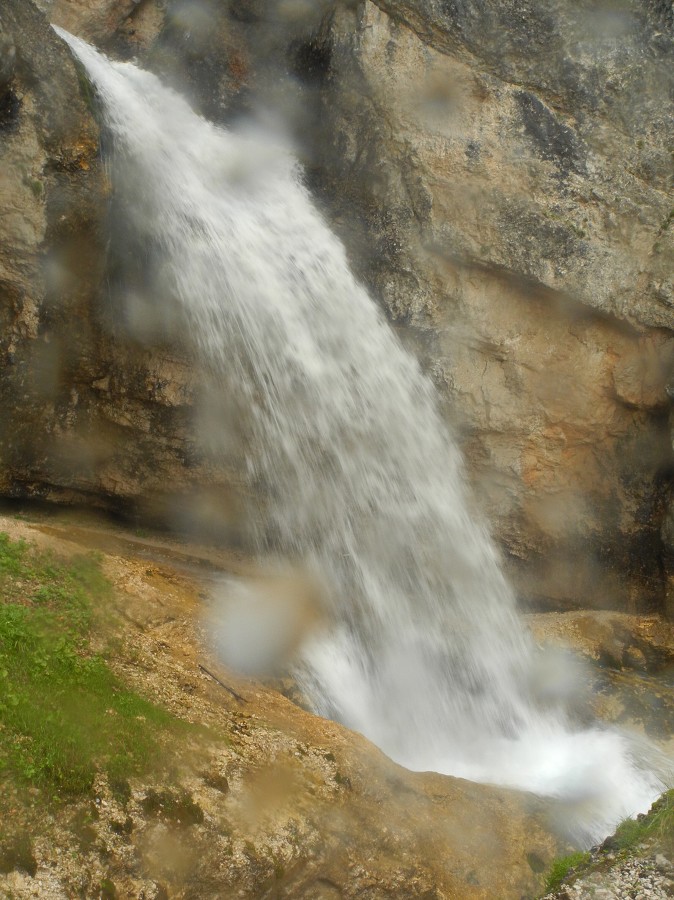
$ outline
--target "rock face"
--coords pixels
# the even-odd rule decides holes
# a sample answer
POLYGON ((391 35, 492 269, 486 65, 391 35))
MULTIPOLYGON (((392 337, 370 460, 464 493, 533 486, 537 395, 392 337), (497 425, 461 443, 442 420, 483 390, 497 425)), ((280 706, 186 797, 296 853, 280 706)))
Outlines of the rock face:
POLYGON ((78 380, 72 364, 81 355, 92 355, 90 314, 99 301, 104 239, 100 226, 105 204, 105 188, 99 161, 99 132, 89 112, 70 58, 32 4, 4 3, 1 16, 4 83, 0 140, 0 193, 3 205, 0 268, 0 314, 3 320, 0 353, 3 368, 0 395, 2 407, 2 491, 11 492, 15 477, 22 482, 50 480, 44 465, 44 432, 55 433, 77 405, 78 380))
POLYGON ((624 731, 643 734, 670 757, 674 749, 674 693, 666 675, 674 662, 674 624, 658 616, 633 615, 605 610, 576 610, 564 612, 533 613, 525 617, 535 641, 542 649, 548 663, 563 671, 570 687, 568 694, 570 706, 581 719, 586 719, 589 710, 594 718, 624 731))
POLYGON ((0 346, 0 492, 6 496, 29 496, 50 501, 93 504, 114 509, 142 501, 150 512, 165 516, 175 514, 176 494, 208 484, 209 502, 228 510, 231 478, 214 470, 195 452, 190 408, 196 379, 179 347, 157 336, 143 342, 132 338, 120 311, 110 302, 114 277, 107 249, 111 213, 110 190, 101 162, 99 129, 92 114, 93 98, 84 78, 77 72, 70 54, 32 3, 10 0, 0 12, 2 61, 0 139, 0 194, 3 213, 0 224, 0 312, 2 319, 0 346))
POLYGON ((668 494, 672 459, 666 387, 672 372, 672 264, 674 257, 671 135, 674 46, 671 17, 640 4, 495 3, 381 2, 340 9, 314 38, 329 58, 321 88, 323 127, 314 134, 312 174, 363 275, 397 322, 414 328, 423 355, 461 433, 476 488, 503 544, 521 594, 542 605, 608 605, 629 609, 661 609, 663 598, 659 528, 668 494))
MULTIPOLYGON (((634 611, 665 609, 668 559, 660 533, 670 493, 672 465, 668 386, 674 362, 674 232, 671 137, 674 43, 669 5, 625 0, 614 4, 418 2, 264 3, 246 0, 226 4, 119 0, 41 0, 41 9, 53 20, 122 56, 139 55, 149 67, 183 85, 203 113, 224 122, 252 103, 280 106, 299 134, 309 181, 351 254, 354 266, 429 370, 465 448, 470 474, 522 598, 540 607, 605 606, 634 611)), ((114 255, 106 265, 105 179, 99 166, 97 130, 71 61, 28 0, 3 3, 0 79, 0 152, 3 156, 2 272, 3 372, 1 492, 122 507, 140 503, 170 514, 183 493, 206 485, 205 509, 234 510, 232 474, 212 465, 196 448, 191 432, 195 386, 201 380, 173 340, 133 340, 113 312, 108 286, 114 283, 114 255), (56 111, 68 110, 67 126, 56 111)))

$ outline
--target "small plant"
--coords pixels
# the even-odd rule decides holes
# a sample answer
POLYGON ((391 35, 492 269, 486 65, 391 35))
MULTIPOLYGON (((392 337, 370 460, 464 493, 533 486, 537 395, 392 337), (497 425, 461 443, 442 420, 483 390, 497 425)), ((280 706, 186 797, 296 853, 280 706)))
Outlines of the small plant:
POLYGON ((43 182, 38 179, 27 176, 24 175, 23 182, 31 191, 34 197, 38 200, 42 199, 44 188, 43 182))
POLYGON ((353 787, 348 776, 343 775, 341 772, 337 771, 334 776, 336 784, 349 790, 353 787))
POLYGON ((652 821, 652 831, 663 843, 674 844, 674 790, 670 790, 664 794, 652 807, 649 815, 652 821))
POLYGON ((590 861, 590 854, 586 851, 578 851, 574 853, 558 859, 553 862, 546 880, 545 891, 547 893, 557 890, 571 871, 590 861))
POLYGON ((665 218, 661 224, 658 231, 658 236, 662 235, 669 227, 674 221, 674 210, 673 208, 665 218))
POLYGON ((90 113, 95 116, 98 112, 98 99, 95 91, 88 77, 85 69, 82 63, 75 58, 74 62, 81 95, 90 113))
POLYGON ((628 850, 651 838, 662 844, 674 845, 674 789, 663 794, 653 805, 648 813, 635 819, 629 818, 620 823, 613 837, 609 839, 612 847, 619 850, 628 850))
POLYGON ((115 885, 109 878, 105 878, 100 882, 99 897, 103 900, 116 900, 118 893, 115 885))
POLYGON ((113 820, 110 824, 110 829, 115 833, 121 836, 128 836, 133 832, 134 828, 133 819, 128 815, 123 821, 119 820, 113 820))

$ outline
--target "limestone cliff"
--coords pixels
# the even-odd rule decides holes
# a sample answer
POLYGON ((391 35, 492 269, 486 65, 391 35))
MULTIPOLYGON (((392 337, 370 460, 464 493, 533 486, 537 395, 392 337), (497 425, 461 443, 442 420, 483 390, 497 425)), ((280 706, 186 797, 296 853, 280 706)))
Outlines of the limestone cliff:
MULTIPOLYGON (((462 438, 473 481, 523 598, 542 606, 597 605, 636 610, 666 607, 667 559, 660 532, 669 498, 672 464, 667 387, 674 357, 672 260, 674 255, 671 136, 674 41, 670 5, 626 0, 613 4, 412 2, 273 3, 239 0, 230 4, 109 0, 41 0, 44 14, 120 56, 140 55, 146 65, 184 85, 197 107, 222 122, 255 105, 279 108, 296 129, 310 183, 350 253, 354 266, 426 365, 462 438)), ((232 474, 215 468, 194 445, 191 419, 195 385, 201 381, 173 339, 132 340, 118 312, 115 272, 123 241, 106 258, 107 188, 98 153, 98 132, 72 62, 27 0, 8 0, 0 15, 5 36, 1 81, 2 237, 3 380, 2 492, 128 508, 153 501, 168 512, 183 491, 220 484, 219 506, 229 509, 232 474)))
POLYGON ((10 0, 0 12, 3 54, 2 117, 0 124, 0 314, 2 318, 0 404, 0 490, 4 496, 27 496, 50 501, 82 503, 129 511, 139 502, 148 513, 171 515, 176 493, 208 484, 209 497, 218 499, 219 484, 228 484, 227 476, 211 470, 194 449, 190 413, 194 377, 178 345, 156 336, 144 341, 131 335, 123 310, 115 304, 115 266, 120 264, 108 248, 113 207, 101 157, 101 136, 93 114, 94 97, 62 42, 32 3, 10 0))
POLYGON ((398 322, 413 326, 430 370, 462 432, 476 487, 502 540, 522 594, 539 601, 658 608, 662 602, 659 531, 671 470, 667 384, 672 368, 672 263, 674 256, 671 137, 674 46, 670 21, 640 4, 491 4, 370 2, 337 13, 315 38, 329 59, 320 93, 323 127, 314 134, 314 175, 365 277, 398 322))

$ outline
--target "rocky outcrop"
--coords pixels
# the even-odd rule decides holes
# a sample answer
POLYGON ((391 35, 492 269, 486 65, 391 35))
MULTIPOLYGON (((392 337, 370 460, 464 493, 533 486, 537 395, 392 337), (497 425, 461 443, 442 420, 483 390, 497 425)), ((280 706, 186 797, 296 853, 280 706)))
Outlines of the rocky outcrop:
MULTIPOLYGON (((178 516, 181 495, 189 489, 195 499, 194 509, 202 509, 199 485, 208 486, 202 513, 211 521, 211 508, 219 504, 218 528, 227 530, 232 477, 214 468, 195 447, 191 417, 196 378, 179 346, 157 333, 139 340, 111 299, 115 287, 113 265, 108 253, 111 216, 110 193, 101 158, 99 129, 92 112, 94 99, 84 77, 76 69, 70 54, 32 3, 11 0, 0 11, 2 58, 0 162, 0 314, 2 318, 0 402, 0 491, 4 495, 131 510, 140 502, 146 514, 166 519, 178 516)), ((198 514, 190 512, 182 518, 186 525, 198 514)))
POLYGON ((36 481, 49 480, 44 466, 45 434, 58 428, 58 420, 67 418, 66 406, 74 406, 78 383, 72 362, 82 355, 92 356, 91 312, 100 302, 104 239, 101 226, 106 190, 99 159, 99 131, 88 109, 72 61, 41 15, 30 3, 4 3, 0 19, 2 29, 3 71, 13 58, 4 87, 2 127, 0 134, 0 194, 2 198, 2 253, 0 257, 0 314, 2 318, 1 358, 3 370, 0 394, 2 409, 2 491, 11 493, 13 480, 28 481, 34 469, 36 481))
POLYGON ((672 462, 667 385, 672 375, 673 165, 669 134, 674 47, 671 25, 637 2, 599 10, 595 4, 486 4, 382 2, 340 8, 314 39, 329 59, 320 89, 322 127, 312 135, 313 177, 361 272, 396 321, 410 330, 462 436, 476 489, 503 545, 520 594, 541 605, 605 605, 628 609, 663 608, 662 549, 659 530, 668 496, 672 462))
POLYGON ((417 898, 425 900, 514 900, 535 894, 543 884, 542 872, 563 848, 547 821, 555 805, 529 795, 429 773, 414 773, 397 766, 360 735, 304 711, 258 683, 239 679, 218 664, 205 639, 204 582, 196 576, 205 548, 166 544, 71 520, 66 522, 51 519, 34 526, 0 517, 0 530, 67 557, 95 547, 115 593, 105 621, 114 621, 114 652, 103 650, 121 681, 184 721, 184 728, 172 736, 172 755, 166 760, 158 752, 145 773, 116 786, 100 774, 90 795, 62 799, 55 805, 16 798, 6 777, 3 811, 14 806, 0 840, 0 895, 64 900, 73 896, 213 900, 232 898, 306 900, 417 898), (8 863, 6 844, 19 825, 29 836, 32 850, 30 866, 15 853, 8 863), (191 562, 192 576, 185 577, 185 562, 191 562))
MULTIPOLYGON (((152 0, 40 0, 45 15, 120 56, 135 56, 185 89, 204 114, 225 122, 253 102, 277 108, 294 124, 312 188, 349 249, 353 264, 427 368, 462 441, 476 490, 522 598, 537 607, 604 606, 635 611, 665 609, 668 558, 661 536, 672 472, 668 390, 674 358, 672 265, 674 237, 670 135, 674 50, 668 5, 627 0, 617 5, 501 2, 489 5, 391 0, 331 3, 156 3, 152 0)), ((186 493, 203 485, 194 515, 230 535, 238 512, 233 473, 207 459, 193 440, 194 391, 202 380, 171 337, 131 335, 115 309, 115 246, 106 267, 105 182, 97 152, 98 133, 72 63, 27 0, 8 0, 1 13, 7 47, 16 45, 20 68, 4 52, 5 114, 0 149, 13 174, 4 195, 21 220, 4 216, 11 252, 2 255, 5 354, 2 492, 128 508, 141 505, 171 519, 186 493), (67 108, 70 124, 64 132, 53 114, 67 108), (31 48, 37 33, 46 52, 41 60, 31 48)))
POLYGON ((245 91, 248 68, 247 53, 236 19, 229 14, 229 5, 215 0, 165 2, 161 0, 40 0, 40 4, 50 21, 121 58, 142 58, 145 66, 160 74, 163 79, 187 96, 194 107, 210 119, 221 121, 238 109, 245 91))
POLYGON ((595 722, 599 720, 626 732, 643 734, 670 757, 674 746, 672 736, 674 725, 674 693, 667 676, 674 662, 674 625, 658 616, 637 616, 605 610, 579 610, 529 614, 526 620, 535 641, 542 651, 550 672, 564 675, 565 690, 569 705, 581 721, 588 721, 588 711, 595 722))

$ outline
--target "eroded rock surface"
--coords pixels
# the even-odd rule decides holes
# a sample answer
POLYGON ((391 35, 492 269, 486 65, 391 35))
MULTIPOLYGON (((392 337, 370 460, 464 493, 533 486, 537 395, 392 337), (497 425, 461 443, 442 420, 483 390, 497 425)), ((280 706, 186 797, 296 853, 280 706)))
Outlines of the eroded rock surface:
MULTIPOLYGON (((91 546, 103 552, 103 569, 115 588, 114 606, 106 612, 116 636, 113 652, 103 651, 122 681, 178 716, 203 728, 187 736, 178 765, 169 767, 158 757, 151 777, 135 777, 120 788, 99 777, 89 798, 26 809, 5 784, 2 803, 13 807, 12 827, 29 828, 30 848, 0 872, 0 895, 56 899, 78 896, 115 896, 133 898, 263 898, 380 900, 385 897, 478 900, 532 896, 542 887, 542 873, 561 846, 545 823, 545 804, 532 796, 432 774, 412 773, 394 764, 360 735, 303 711, 277 693, 225 671, 209 653, 204 586, 199 576, 183 574, 188 561, 194 573, 212 555, 186 546, 141 539, 110 528, 49 520, 32 525, 1 517, 0 530, 69 556, 91 546)), ((213 562, 240 571, 247 561, 228 557, 213 562)))
POLYGON ((536 602, 558 606, 587 602, 636 609, 663 605, 659 534, 671 466, 667 386, 672 370, 672 160, 669 133, 674 52, 671 27, 640 4, 480 4, 369 2, 338 12, 317 39, 331 60, 322 88, 324 124, 313 146, 316 179, 364 276, 397 321, 415 326, 426 362, 464 436, 467 457, 479 493, 507 553, 521 592, 536 602))
MULTIPOLYGON (((530 604, 557 609, 589 605, 634 610, 666 610, 673 556, 660 532, 669 498, 673 457, 668 418, 674 351, 672 278, 674 250, 671 135, 674 59, 671 8, 654 2, 497 4, 379 2, 261 3, 243 0, 227 4, 117 0, 40 0, 45 15, 118 55, 135 57, 185 89, 199 110, 221 122, 246 109, 271 106, 296 128, 310 184, 351 253, 353 264, 434 379, 462 441, 476 492, 502 546, 518 591, 530 604)), ((23 359, 23 378, 3 378, 10 437, 5 440, 2 491, 128 507, 139 503, 173 519, 187 491, 206 484, 204 518, 227 533, 239 507, 232 496, 233 473, 205 458, 193 439, 195 391, 202 379, 176 342, 131 339, 116 311, 114 251, 105 271, 101 209, 106 187, 92 143, 87 170, 70 166, 69 214, 57 209, 52 160, 71 151, 53 122, 54 110, 68 107, 95 144, 98 135, 69 60, 27 1, 9 0, 1 16, 23 63, 8 95, 14 130, 3 131, 2 152, 18 173, 7 187, 7 228, 22 241, 2 265, 19 267, 5 287, 4 314, 14 321, 5 359, 23 359), (66 266, 43 265, 59 254, 59 223, 71 219, 66 266), (38 66, 28 50, 35 28, 48 52, 38 66), (54 269, 76 285, 44 280, 54 269)))
POLYGON ((114 273, 108 254, 111 217, 110 190, 101 159, 101 135, 93 114, 94 96, 65 46, 36 7, 23 0, 8 0, 0 11, 2 72, 0 83, 0 295, 2 379, 0 385, 0 491, 6 496, 29 496, 57 502, 77 502, 120 509, 140 501, 154 514, 175 520, 184 513, 179 498, 188 488, 199 502, 199 484, 209 487, 206 506, 219 504, 222 512, 230 507, 231 477, 206 462, 195 446, 191 406, 199 381, 180 346, 165 339, 138 340, 112 300, 114 273))
POLYGON ((658 616, 638 616, 604 610, 579 610, 581 611, 540 613, 527 616, 526 621, 536 642, 542 650, 542 684, 549 675, 564 686, 568 702, 582 721, 600 721, 644 735, 671 758, 674 747, 674 692, 671 675, 674 670, 674 624, 658 616))

